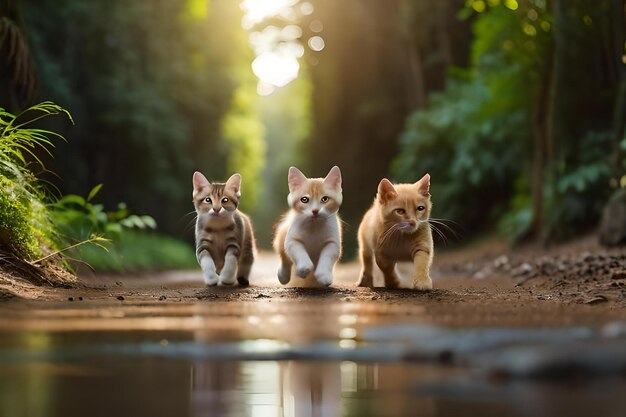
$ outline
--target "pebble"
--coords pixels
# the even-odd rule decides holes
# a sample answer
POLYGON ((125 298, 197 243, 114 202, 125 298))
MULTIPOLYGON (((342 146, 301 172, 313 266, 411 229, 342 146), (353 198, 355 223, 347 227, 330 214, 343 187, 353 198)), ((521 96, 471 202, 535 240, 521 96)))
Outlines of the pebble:
POLYGON ((266 294, 260 293, 258 294, 253 298, 271 298, 271 296, 266 294))
POLYGON ((123 301, 125 298, 124 297, 120 295, 120 296, 117 297, 117 300, 123 301))

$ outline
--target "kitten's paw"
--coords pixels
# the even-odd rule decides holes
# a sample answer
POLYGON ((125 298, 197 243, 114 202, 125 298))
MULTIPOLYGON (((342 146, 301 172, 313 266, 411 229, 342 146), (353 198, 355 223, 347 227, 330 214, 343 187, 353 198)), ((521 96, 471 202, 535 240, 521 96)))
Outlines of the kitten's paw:
POLYGON ((204 272, 203 273, 203 279, 207 286, 214 286, 218 284, 219 280, 219 275, 214 271, 206 271, 204 272))
POLYGON ((315 276, 316 279, 318 283, 325 286, 329 286, 331 285, 333 280, 333 276, 332 271, 328 271, 320 272, 316 271, 315 276))
POLYGON ((291 276, 291 266, 281 265, 278 269, 277 273, 277 277, 278 277, 280 283, 284 285, 288 283, 289 283, 291 276))
POLYGON ((299 265, 296 265, 296 275, 300 277, 301 278, 306 278, 313 271, 314 265, 309 261, 308 263, 304 263, 299 265))
POLYGON ((236 282, 236 278, 237 270, 236 266, 226 265, 222 270, 220 274, 220 284, 225 285, 232 285, 236 282))
POLYGON ((357 281, 356 285, 360 287, 373 287, 373 277, 370 275, 361 274, 359 281, 357 281))
POLYGON ((244 287, 249 286, 249 281, 248 277, 239 276, 238 278, 237 276, 237 280, 240 286, 244 287))
POLYGON ((229 286, 233 285, 236 281, 236 280, 235 276, 230 277, 230 276, 228 277, 220 277, 220 284, 223 285, 229 286))
POLYGON ((413 288, 417 290, 428 291, 428 290, 432 290, 432 279, 429 277, 424 278, 426 279, 414 280, 414 283, 413 288))

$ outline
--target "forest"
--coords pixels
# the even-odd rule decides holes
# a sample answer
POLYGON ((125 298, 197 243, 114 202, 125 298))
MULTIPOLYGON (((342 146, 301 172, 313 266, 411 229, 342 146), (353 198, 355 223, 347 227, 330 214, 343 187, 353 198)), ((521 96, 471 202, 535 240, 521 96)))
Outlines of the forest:
MULTIPOLYGON (((557 242, 596 230, 607 203, 626 200, 626 146, 625 127, 626 61, 623 2, 618 0, 258 0, 111 1, 55 0, 1 0, 0 5, 0 103, 2 123, 37 103, 50 102, 44 121, 38 118, 41 108, 23 116, 37 128, 65 138, 44 143, 52 157, 41 147, 28 148, 18 159, 0 146, 0 162, 22 162, 28 169, 1 171, 0 210, 4 227, 17 230, 42 219, 31 210, 49 211, 56 234, 64 237, 47 246, 61 248, 86 239, 96 239, 95 246, 83 250, 99 253, 98 236, 123 242, 129 250, 147 249, 151 242, 166 242, 174 267, 194 264, 193 251, 177 241, 193 242, 192 174, 196 169, 218 182, 235 172, 242 173, 242 209, 252 215, 260 247, 268 249, 274 224, 286 207, 288 166, 297 165, 309 176, 323 176, 333 164, 342 167, 344 198, 341 214, 346 224, 346 259, 354 256, 356 229, 383 176, 398 182, 413 182, 430 172, 434 216, 446 224, 441 243, 462 244, 494 234, 513 242, 557 242), (18 203, 8 201, 20 181, 34 184, 37 206, 26 205, 22 223, 10 225, 6 219, 18 203)), ((1 250, 35 260, 38 255, 3 232, 0 236, 1 250)), ((164 255, 158 251, 132 267, 149 267, 164 255)), ((126 268, 123 259, 117 265, 103 260, 103 268, 126 268)))

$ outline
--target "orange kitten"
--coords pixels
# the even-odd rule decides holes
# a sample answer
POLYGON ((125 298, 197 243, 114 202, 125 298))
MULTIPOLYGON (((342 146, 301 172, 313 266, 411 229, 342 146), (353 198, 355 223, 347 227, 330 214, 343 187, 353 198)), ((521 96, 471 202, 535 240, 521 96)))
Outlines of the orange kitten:
POLYGON ((324 179, 320 178, 309 179, 294 166, 289 169, 288 183, 289 189, 288 202, 291 209, 278 225, 273 245, 275 250, 280 256, 281 264, 277 273, 279 281, 283 284, 287 284, 291 278, 291 267, 295 264, 296 275, 302 278, 306 278, 312 275, 318 283, 327 286, 332 283, 334 266, 341 254, 341 232, 340 221, 337 214, 342 202, 341 177, 340 169, 335 165, 324 179))
POLYGON ((432 281, 429 272, 433 256, 433 240, 428 220, 431 208, 429 189, 431 177, 427 174, 415 184, 393 184, 385 178, 380 181, 377 195, 372 206, 363 217, 358 232, 360 257, 362 268, 361 275, 357 285, 373 287, 373 265, 374 261, 383 273, 386 287, 395 288, 401 284, 394 266, 400 261, 413 261, 412 288, 423 290, 432 290, 432 281))
POLYGON ((218 284, 231 285, 237 280, 241 286, 249 285, 249 276, 255 254, 255 241, 251 222, 248 217, 237 209, 240 198, 241 177, 238 173, 231 176, 226 183, 210 183, 204 175, 196 171, 193 176, 193 203, 197 213, 196 232, 196 252, 198 261, 202 268, 204 281, 208 285, 214 285, 218 284))

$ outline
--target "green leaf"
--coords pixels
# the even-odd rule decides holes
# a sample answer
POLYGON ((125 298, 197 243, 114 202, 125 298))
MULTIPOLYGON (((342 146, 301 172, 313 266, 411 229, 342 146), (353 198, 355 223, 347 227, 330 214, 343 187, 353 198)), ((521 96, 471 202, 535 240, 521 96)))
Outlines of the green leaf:
POLYGON ((86 201, 88 202, 92 200, 98 193, 102 187, 103 185, 103 183, 101 183, 92 188, 87 197, 86 201))
POLYGON ((86 203, 85 199, 82 197, 78 195, 73 194, 69 194, 64 196, 58 201, 58 204, 65 206, 67 205, 74 204, 78 205, 82 207, 85 207, 86 203))

